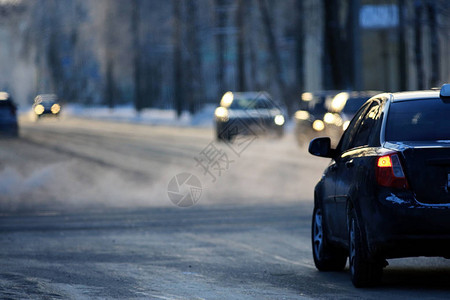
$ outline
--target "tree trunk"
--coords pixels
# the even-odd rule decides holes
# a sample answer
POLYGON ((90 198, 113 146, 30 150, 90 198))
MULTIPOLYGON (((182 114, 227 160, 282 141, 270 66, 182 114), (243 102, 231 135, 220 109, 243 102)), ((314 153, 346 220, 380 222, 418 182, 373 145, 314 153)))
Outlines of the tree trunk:
POLYGON ((354 90, 362 90, 362 75, 361 68, 362 70, 361 57, 361 42, 360 35, 359 20, 360 0, 349 0, 348 15, 349 20, 348 41, 349 50, 346 56, 348 60, 348 71, 350 84, 346 83, 354 90))
POLYGON ((139 114, 144 107, 144 102, 141 83, 141 58, 140 39, 139 35, 140 29, 140 9, 139 0, 132 0, 131 5, 132 5, 131 22, 131 28, 133 40, 133 49, 134 55, 133 59, 134 71, 134 83, 135 87, 134 98, 134 104, 136 112, 139 114))
POLYGON ((238 77, 237 75, 238 80, 237 85, 239 91, 246 91, 247 89, 246 81, 245 66, 245 51, 244 47, 245 37, 244 12, 244 0, 238 0, 236 20, 238 32, 237 35, 237 61, 238 77))
POLYGON ((345 64, 348 60, 345 50, 347 44, 342 38, 338 15, 340 10, 338 0, 323 0, 324 12, 324 18, 325 22, 324 29, 324 73, 323 71, 325 89, 344 89, 348 88, 348 68, 345 64))
POLYGON ((405 4, 405 0, 398 0, 399 21, 398 30, 398 44, 399 46, 398 51, 399 85, 400 90, 403 91, 407 90, 407 54, 405 32, 405 9, 406 11, 405 4))
POLYGON ((288 110, 288 115, 290 116, 293 110, 292 103, 293 103, 292 98, 288 96, 287 90, 287 86, 284 79, 284 75, 280 56, 278 52, 278 48, 274 32, 273 31, 273 26, 272 21, 269 14, 269 10, 265 1, 266 0, 258 0, 260 10, 265 31, 268 42, 269 51, 275 68, 276 74, 275 79, 281 92, 283 100, 288 110))
POLYGON ((423 6, 420 2, 416 2, 415 5, 414 34, 415 32, 415 48, 414 46, 415 54, 415 61, 417 72, 417 89, 422 90, 424 87, 424 76, 423 63, 422 40, 422 32, 421 28, 422 16, 422 10, 423 6))
POLYGON ((106 69, 106 77, 105 92, 105 96, 107 104, 110 109, 113 109, 115 105, 114 97, 115 95, 115 91, 114 93, 115 87, 113 71, 113 63, 111 58, 108 58, 106 69))
POLYGON ((200 48, 200 42, 198 38, 197 27, 197 7, 196 0, 189 0, 186 2, 187 6, 187 14, 186 18, 188 57, 187 70, 188 74, 186 84, 188 105, 189 113, 194 114, 198 107, 198 99, 201 97, 200 92, 202 88, 201 81, 201 66, 200 55, 201 57, 200 48))
POLYGON ((183 86, 182 77, 182 64, 181 41, 181 0, 173 0, 174 26, 174 81, 174 97, 175 107, 177 114, 178 118, 181 116, 183 108, 183 95, 182 84, 183 86))
POLYGON ((305 90, 304 75, 304 40, 305 32, 304 25, 305 27, 304 20, 305 15, 304 12, 303 0, 296 0, 296 9, 297 13, 296 18, 296 33, 295 40, 296 46, 295 44, 296 50, 296 83, 298 95, 299 95, 305 90))
POLYGON ((217 47, 217 56, 218 60, 217 67, 217 74, 218 94, 221 96, 225 91, 225 86, 224 82, 225 74, 225 49, 226 45, 225 36, 226 14, 225 8, 226 0, 216 0, 216 5, 215 9, 216 13, 216 27, 217 33, 216 31, 217 41, 216 39, 217 47))
POLYGON ((430 87, 435 87, 439 86, 440 82, 439 83, 440 77, 440 72, 439 55, 440 57, 439 48, 439 42, 437 20, 437 15, 435 3, 429 2, 427 6, 428 10, 428 15, 430 27, 430 38, 431 60, 431 70, 430 87))

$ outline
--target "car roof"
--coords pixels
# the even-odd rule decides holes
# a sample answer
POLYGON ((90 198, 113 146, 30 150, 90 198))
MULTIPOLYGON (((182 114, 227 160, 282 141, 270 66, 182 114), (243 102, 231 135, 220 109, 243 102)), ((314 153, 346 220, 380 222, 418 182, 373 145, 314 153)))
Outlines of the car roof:
POLYGON ((40 94, 35 97, 35 100, 43 100, 41 101, 50 100, 55 100, 57 99, 57 95, 55 94, 40 94))
POLYGON ((439 90, 428 90, 426 91, 414 91, 402 92, 392 93, 392 100, 393 102, 412 101, 410 100, 426 99, 439 98, 439 90))

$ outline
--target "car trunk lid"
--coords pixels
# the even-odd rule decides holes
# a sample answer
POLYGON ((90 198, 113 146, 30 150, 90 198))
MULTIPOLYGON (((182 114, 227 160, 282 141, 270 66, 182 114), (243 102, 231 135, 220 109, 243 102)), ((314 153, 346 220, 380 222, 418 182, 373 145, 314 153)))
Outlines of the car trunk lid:
POLYGON ((437 141, 435 142, 386 143, 386 147, 399 152, 402 158, 402 162, 407 180, 411 189, 415 193, 417 201, 427 204, 450 204, 450 141, 437 141))

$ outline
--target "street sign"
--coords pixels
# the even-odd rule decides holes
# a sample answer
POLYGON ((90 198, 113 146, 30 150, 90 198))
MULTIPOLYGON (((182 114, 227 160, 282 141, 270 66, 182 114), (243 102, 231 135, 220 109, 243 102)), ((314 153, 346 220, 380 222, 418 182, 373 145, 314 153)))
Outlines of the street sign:
POLYGON ((385 5, 362 5, 359 16, 360 24, 361 28, 372 29, 376 29, 393 28, 398 26, 399 22, 399 13, 398 6, 393 4, 389 4, 385 5))

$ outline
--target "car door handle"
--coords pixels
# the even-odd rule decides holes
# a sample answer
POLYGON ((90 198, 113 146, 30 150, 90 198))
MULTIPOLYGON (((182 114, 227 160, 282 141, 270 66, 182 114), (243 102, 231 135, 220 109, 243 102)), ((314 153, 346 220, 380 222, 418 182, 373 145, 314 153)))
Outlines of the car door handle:
POLYGON ((347 161, 345 164, 345 165, 347 168, 351 168, 355 165, 354 164, 353 160, 349 160, 351 161, 347 161))

